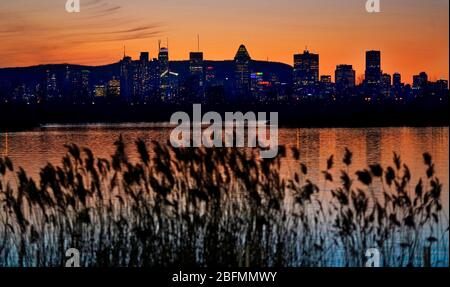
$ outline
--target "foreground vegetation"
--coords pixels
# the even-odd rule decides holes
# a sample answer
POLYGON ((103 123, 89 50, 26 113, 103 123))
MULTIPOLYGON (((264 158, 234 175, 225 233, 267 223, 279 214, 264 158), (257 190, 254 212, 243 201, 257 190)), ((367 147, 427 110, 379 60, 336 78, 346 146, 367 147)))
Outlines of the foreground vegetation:
POLYGON ((48 165, 42 168, 39 181, 30 178, 22 168, 16 169, 8 158, 0 159, 0 266, 65 266, 65 251, 72 247, 81 251, 81 266, 354 266, 364 266, 366 249, 376 248, 380 251, 382 266, 448 266, 448 219, 442 207, 442 184, 435 175, 431 155, 423 154, 426 177, 413 184, 408 166, 402 163, 399 156, 394 155, 392 167, 373 165, 354 174, 349 172, 353 155, 348 149, 343 156, 344 170, 336 170, 333 156, 329 158, 323 174, 326 184, 321 188, 309 179, 307 166, 300 164, 291 179, 283 177, 280 172, 282 159, 289 153, 299 162, 299 151, 282 149, 277 159, 260 159, 257 150, 185 148, 175 149, 167 145, 152 144, 153 154, 142 140, 135 143, 140 159, 136 163, 128 159, 123 141, 119 139, 116 143, 116 153, 109 159, 96 158, 90 150, 70 144, 60 166, 48 165))

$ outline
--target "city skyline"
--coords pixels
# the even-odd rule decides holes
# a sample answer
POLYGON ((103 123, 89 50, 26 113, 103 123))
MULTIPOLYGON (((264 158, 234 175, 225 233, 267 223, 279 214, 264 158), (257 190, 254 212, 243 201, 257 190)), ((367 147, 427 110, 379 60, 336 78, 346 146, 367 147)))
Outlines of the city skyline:
POLYGON ((382 64, 383 72, 391 74, 399 71, 405 83, 412 83, 412 76, 426 70, 431 80, 448 79, 448 1, 442 0, 424 1, 408 0, 382 1, 382 13, 370 14, 364 10, 365 1, 358 0, 334 1, 325 0, 320 2, 304 1, 297 3, 280 2, 275 5, 266 1, 248 1, 238 4, 233 0, 226 3, 213 3, 201 0, 195 1, 154 1, 150 3, 139 0, 131 1, 121 5, 119 1, 91 0, 82 1, 82 13, 68 14, 60 2, 55 0, 39 1, 18 0, 14 3, 1 3, 0 32, 4 43, 0 49, 0 67, 32 66, 38 64, 66 63, 88 65, 101 65, 115 62, 123 53, 122 46, 126 45, 128 55, 138 59, 140 51, 149 51, 151 58, 157 57, 157 43, 160 38, 165 46, 168 38, 171 60, 189 59, 189 52, 197 51, 197 33, 201 36, 200 50, 204 52, 204 58, 210 60, 233 59, 236 47, 244 43, 253 59, 274 61, 293 65, 292 55, 302 52, 307 45, 309 50, 321 55, 320 75, 333 75, 337 65, 350 63, 356 71, 356 78, 358 83, 365 70, 365 50, 381 50, 383 54, 382 64))
MULTIPOLYGON (((321 59, 315 69, 318 69, 316 77, 314 76, 313 82, 320 82, 320 78, 323 76, 331 76, 334 82, 336 72, 341 68, 347 66, 351 67, 355 73, 355 85, 363 84, 367 71, 367 52, 376 52, 380 53, 379 59, 380 63, 379 69, 382 77, 384 73, 391 76, 397 75, 401 75, 401 81, 405 84, 414 84, 414 78, 418 76, 422 73, 426 73, 429 81, 449 80, 448 78, 440 77, 434 77, 429 74, 429 69, 420 70, 412 74, 410 78, 405 76, 401 71, 402 69, 396 69, 391 73, 383 69, 383 51, 370 49, 360 53, 364 55, 364 60, 363 67, 359 70, 355 69, 356 65, 352 63, 347 63, 341 62, 335 65, 333 70, 329 74, 322 72, 323 61, 321 59)), ((124 59, 128 59, 131 61, 135 61, 142 60, 142 56, 146 54, 147 61, 156 60, 160 57, 162 52, 169 57, 168 62, 192 61, 192 55, 201 54, 203 58, 205 53, 200 49, 195 50, 188 52, 187 58, 177 59, 173 59, 169 49, 166 45, 162 45, 160 40, 158 40, 159 52, 152 53, 147 50, 140 51, 136 56, 131 56, 127 51, 126 45, 122 47, 122 57, 116 59, 109 63, 105 63, 100 65, 91 65, 76 63, 65 62, 57 63, 44 63, 28 66, 22 66, 0 67, 0 69, 21 68, 50 65, 75 65, 97 67, 121 62, 124 59)), ((257 59, 250 57, 251 61, 269 62, 286 64, 292 68, 295 75, 296 58, 303 55, 305 53, 320 57, 320 53, 316 53, 305 47, 305 50, 291 55, 292 60, 291 63, 287 63, 275 61, 271 61, 268 59, 257 59)), ((230 59, 214 59, 202 58, 202 61, 214 61, 218 62, 223 61, 236 61, 235 56, 230 59)), ((247 48, 245 44, 240 44, 238 51, 242 47, 247 48)))

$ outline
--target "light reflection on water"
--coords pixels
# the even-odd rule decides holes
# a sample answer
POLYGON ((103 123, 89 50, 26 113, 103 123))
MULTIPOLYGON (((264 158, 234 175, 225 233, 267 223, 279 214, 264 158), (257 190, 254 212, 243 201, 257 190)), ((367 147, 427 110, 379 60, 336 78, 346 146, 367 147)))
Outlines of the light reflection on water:
MULTIPOLYGON (((282 172, 286 177, 292 178, 295 172, 299 172, 299 162, 306 164, 309 170, 309 177, 322 188, 325 184, 321 170, 326 170, 326 162, 330 155, 335 155, 335 178, 338 178, 338 171, 346 169, 341 159, 346 147, 353 152, 353 163, 349 171, 350 175, 372 164, 380 163, 384 167, 393 164, 392 160, 394 151, 401 156, 403 163, 407 164, 411 171, 413 184, 417 183, 420 177, 425 177, 425 168, 422 155, 425 151, 430 153, 436 166, 436 172, 443 185, 443 203, 448 218, 449 206, 449 198, 448 127, 410 128, 331 128, 325 129, 309 128, 283 128, 279 130, 279 144, 284 145, 289 149, 296 146, 300 152, 300 159, 296 161, 288 151, 287 158, 283 161, 282 172)), ((147 142, 156 141, 163 143, 168 141, 171 129, 163 125, 131 124, 118 125, 50 126, 31 131, 0 134, 0 155, 7 155, 12 159, 15 165, 23 167, 31 177, 37 178, 42 167, 49 162, 58 166, 66 150, 64 144, 74 143, 83 147, 89 147, 97 157, 109 158, 114 152, 114 143, 121 134, 127 146, 131 160, 136 159, 137 155, 134 149, 134 142, 138 139, 142 139, 147 142)), ((381 194, 381 187, 375 183, 375 187, 381 194)), ((327 182, 327 189, 332 188, 331 184, 327 182)))
MULTIPOLYGON (((413 183, 417 182, 420 177, 425 177, 425 170, 422 157, 423 152, 429 152, 433 157, 436 167, 436 172, 444 187, 444 196, 443 201, 448 214, 449 174, 449 152, 448 127, 439 127, 417 128, 402 127, 398 128, 328 128, 324 129, 312 128, 280 128, 279 133, 279 144, 284 145, 288 148, 297 147, 300 152, 300 162, 305 163, 309 169, 309 174, 319 185, 324 183, 321 171, 326 169, 326 160, 331 155, 335 155, 335 170, 345 169, 341 160, 345 147, 353 151, 353 163, 349 173, 365 168, 371 164, 379 163, 385 167, 392 164, 393 152, 401 155, 403 162, 407 164, 411 170, 413 183)), ((53 164, 60 164, 61 159, 65 152, 64 144, 74 143, 80 146, 91 148, 98 157, 108 158, 114 153, 114 143, 121 134, 127 144, 128 153, 131 159, 136 158, 137 154, 134 149, 134 142, 139 138, 149 143, 156 141, 163 143, 168 141, 171 129, 164 125, 146 124, 124 124, 120 125, 93 125, 61 126, 54 125, 24 132, 4 133, 0 134, 0 150, 2 155, 6 154, 12 159, 16 166, 22 166, 31 177, 38 177, 39 169, 49 162, 53 164)), ((282 171, 286 176, 292 176, 294 172, 299 170, 299 164, 289 153, 282 171)))

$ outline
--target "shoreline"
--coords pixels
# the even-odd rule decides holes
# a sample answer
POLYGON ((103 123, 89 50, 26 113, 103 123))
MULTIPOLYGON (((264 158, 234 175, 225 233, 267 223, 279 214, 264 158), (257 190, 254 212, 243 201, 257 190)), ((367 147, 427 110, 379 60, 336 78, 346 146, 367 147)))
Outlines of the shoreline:
MULTIPOLYGON (((16 127, 12 126, 8 127, 0 127, 0 134, 15 132, 29 132, 41 129, 67 129, 88 128, 93 127, 123 129, 131 128, 154 129, 171 129, 176 127, 174 126, 166 125, 160 122, 83 122, 71 123, 65 122, 67 123, 46 123, 33 126, 23 127, 16 127)), ((278 128, 289 129, 294 129, 298 128, 305 129, 353 129, 376 128, 447 128, 450 126, 448 123, 414 124, 410 124, 406 123, 402 124, 398 123, 392 124, 366 124, 362 123, 353 125, 320 125, 292 123, 280 123, 278 128)))

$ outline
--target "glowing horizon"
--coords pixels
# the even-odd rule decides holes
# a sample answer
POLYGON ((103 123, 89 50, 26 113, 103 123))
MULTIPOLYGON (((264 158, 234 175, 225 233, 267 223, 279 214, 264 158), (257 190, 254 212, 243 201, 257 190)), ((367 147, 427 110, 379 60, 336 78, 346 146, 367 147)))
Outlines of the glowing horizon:
POLYGON ((81 12, 69 14, 64 9, 66 0, 17 0, 12 2, 0 4, 0 34, 2 41, 0 48, 0 67, 19 67, 43 64, 56 64, 65 63, 97 66, 116 62, 123 57, 123 45, 127 46, 127 54, 137 60, 141 51, 149 51, 152 58, 157 56, 157 46, 159 38, 165 46, 169 38, 170 60, 187 60, 190 51, 197 51, 197 33, 201 38, 200 49, 208 60, 229 60, 233 58, 240 44, 246 45, 252 59, 279 62, 293 65, 293 54, 302 52, 307 45, 310 51, 320 55, 320 75, 333 75, 337 64, 352 64, 359 79, 365 70, 365 50, 378 50, 382 51, 382 70, 390 74, 400 72, 404 82, 411 83, 413 75, 423 71, 428 73, 430 80, 449 79, 449 25, 449 0, 381 0, 382 13, 370 14, 365 11, 365 0, 325 0, 281 1, 256 0, 216 2, 205 0, 133 0, 129 1, 109 0, 81 0, 81 12))

